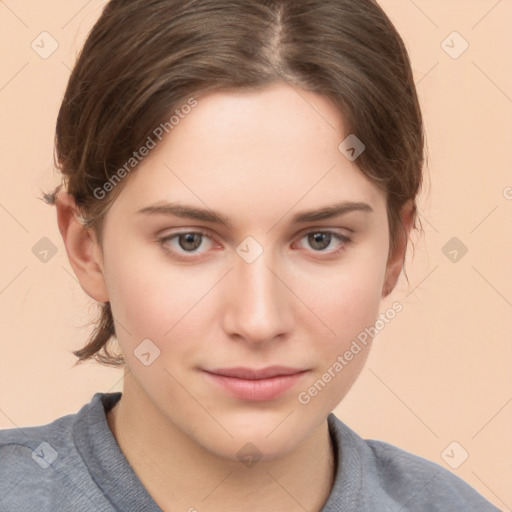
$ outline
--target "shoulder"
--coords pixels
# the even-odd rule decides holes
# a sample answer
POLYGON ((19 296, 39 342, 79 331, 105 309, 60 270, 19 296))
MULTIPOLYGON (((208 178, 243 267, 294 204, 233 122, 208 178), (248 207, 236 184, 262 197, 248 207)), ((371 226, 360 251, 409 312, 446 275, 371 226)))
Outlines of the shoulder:
POLYGON ((384 442, 375 440, 365 440, 366 444, 372 453, 380 488, 388 494, 395 496, 403 495, 403 489, 415 489, 414 495, 410 496, 411 502, 411 510, 420 510, 416 507, 424 506, 426 510, 446 510, 446 506, 450 504, 450 510, 487 512, 499 510, 462 479, 447 469, 431 461, 384 442))
MULTIPOLYGON (((76 413, 65 415, 47 424, 27 427, 19 427, 0 430, 0 504, 8 510, 30 510, 34 503, 38 503, 38 511, 64 510, 72 503, 81 503, 84 499, 84 489, 89 491, 89 473, 82 457, 76 448, 75 437, 79 423, 77 419, 91 410, 92 401, 76 413)), ((99 393, 95 398, 99 398, 99 393)))
POLYGON ((72 466, 71 462, 73 455, 66 449, 66 445, 69 441, 69 433, 71 426, 72 416, 65 416, 45 425, 0 430, 0 494, 3 498, 2 503, 7 509, 18 510, 28 505, 27 500, 37 500, 40 510, 49 510, 55 507, 55 503, 48 501, 59 494, 58 489, 62 489, 65 482, 63 475, 56 470, 55 461, 59 458, 66 460, 67 467, 72 466))
MULTIPOLYGON (((402 512, 411 511, 420 511, 439 512, 449 510, 471 512, 495 512, 499 510, 468 484, 452 472, 438 464, 382 441, 363 439, 332 414, 331 427, 337 432, 338 440, 341 444, 341 456, 343 460, 343 451, 347 452, 352 466, 359 466, 360 492, 371 497, 365 501, 366 506, 374 506, 386 503, 390 510, 397 506, 402 512)), ((345 467, 345 472, 350 469, 345 467)))
MULTIPOLYGON (((40 467, 51 463, 51 459, 58 454, 54 453, 57 447, 61 447, 66 441, 75 415, 68 415, 57 419, 50 423, 43 425, 27 427, 19 427, 0 430, 0 460, 4 463, 8 461, 17 463, 16 466, 30 463, 28 467, 33 467, 33 463, 40 467)), ((7 471, 6 464, 0 465, 0 474, 7 471)))
POLYGON ((76 414, 71 414, 59 418, 50 423, 44 425, 25 427, 19 427, 0 430, 0 482, 16 479, 18 473, 27 477, 31 475, 43 475, 40 470, 45 470, 59 458, 68 460, 69 448, 73 443, 72 434, 72 427, 76 414))

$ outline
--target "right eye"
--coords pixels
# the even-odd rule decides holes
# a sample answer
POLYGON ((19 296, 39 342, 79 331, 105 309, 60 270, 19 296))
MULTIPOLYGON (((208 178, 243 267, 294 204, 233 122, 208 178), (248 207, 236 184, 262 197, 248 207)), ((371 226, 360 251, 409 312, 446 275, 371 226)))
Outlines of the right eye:
POLYGON ((203 242, 205 237, 210 240, 209 234, 205 231, 183 231, 167 235, 158 239, 159 243, 167 254, 170 254, 178 259, 183 260, 193 259, 196 254, 200 253, 202 252, 197 250, 202 246, 204 246, 203 242))

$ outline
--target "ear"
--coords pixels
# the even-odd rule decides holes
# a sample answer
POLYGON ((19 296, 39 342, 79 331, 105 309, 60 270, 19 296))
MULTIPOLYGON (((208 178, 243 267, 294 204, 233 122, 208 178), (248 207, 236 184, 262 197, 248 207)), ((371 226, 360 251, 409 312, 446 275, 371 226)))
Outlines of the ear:
POLYGON ((399 226, 399 232, 395 251, 389 254, 384 283, 382 290, 382 297, 388 296, 396 286, 404 264, 407 245, 414 220, 414 215, 416 210, 414 201, 410 200, 403 205, 400 215, 402 226, 399 226))
POLYGON ((78 209, 71 195, 62 190, 58 194, 56 202, 58 227, 64 242, 70 263, 85 293, 98 302, 108 302, 108 295, 103 272, 103 265, 101 251, 93 230, 88 229, 84 226, 78 209))

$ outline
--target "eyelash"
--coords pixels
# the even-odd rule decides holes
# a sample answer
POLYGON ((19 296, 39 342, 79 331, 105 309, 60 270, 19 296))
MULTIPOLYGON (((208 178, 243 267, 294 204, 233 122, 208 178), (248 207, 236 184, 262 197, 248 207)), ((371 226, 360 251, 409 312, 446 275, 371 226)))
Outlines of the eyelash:
MULTIPOLYGON (((195 231, 192 230, 188 231, 184 231, 165 236, 158 239, 159 243, 166 254, 171 254, 176 259, 182 261, 190 261, 195 259, 195 253, 189 251, 190 256, 184 256, 175 252, 174 250, 170 249, 167 243, 173 239, 183 235, 190 234, 200 235, 209 238, 211 238, 208 232, 200 230, 195 231)), ((345 250, 345 245, 351 242, 350 238, 337 232, 330 230, 313 230, 306 233, 299 238, 301 240, 309 235, 318 233, 329 234, 340 241, 342 245, 337 249, 329 251, 323 250, 312 250, 313 253, 324 254, 331 256, 335 256, 345 250)))

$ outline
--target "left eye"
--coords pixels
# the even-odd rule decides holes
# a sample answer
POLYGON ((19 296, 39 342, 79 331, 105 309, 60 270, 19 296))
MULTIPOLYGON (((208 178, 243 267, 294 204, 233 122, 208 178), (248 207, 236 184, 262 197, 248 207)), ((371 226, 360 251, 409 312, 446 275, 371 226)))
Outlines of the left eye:
MULTIPOLYGON (((334 238, 343 245, 351 240, 349 238, 339 233, 332 231, 328 230, 326 231, 313 231, 308 233, 304 235, 301 239, 307 238, 307 241, 310 247, 314 248, 314 252, 330 252, 324 250, 329 247, 334 238)), ((336 249, 331 252, 335 252, 341 249, 336 249)))

